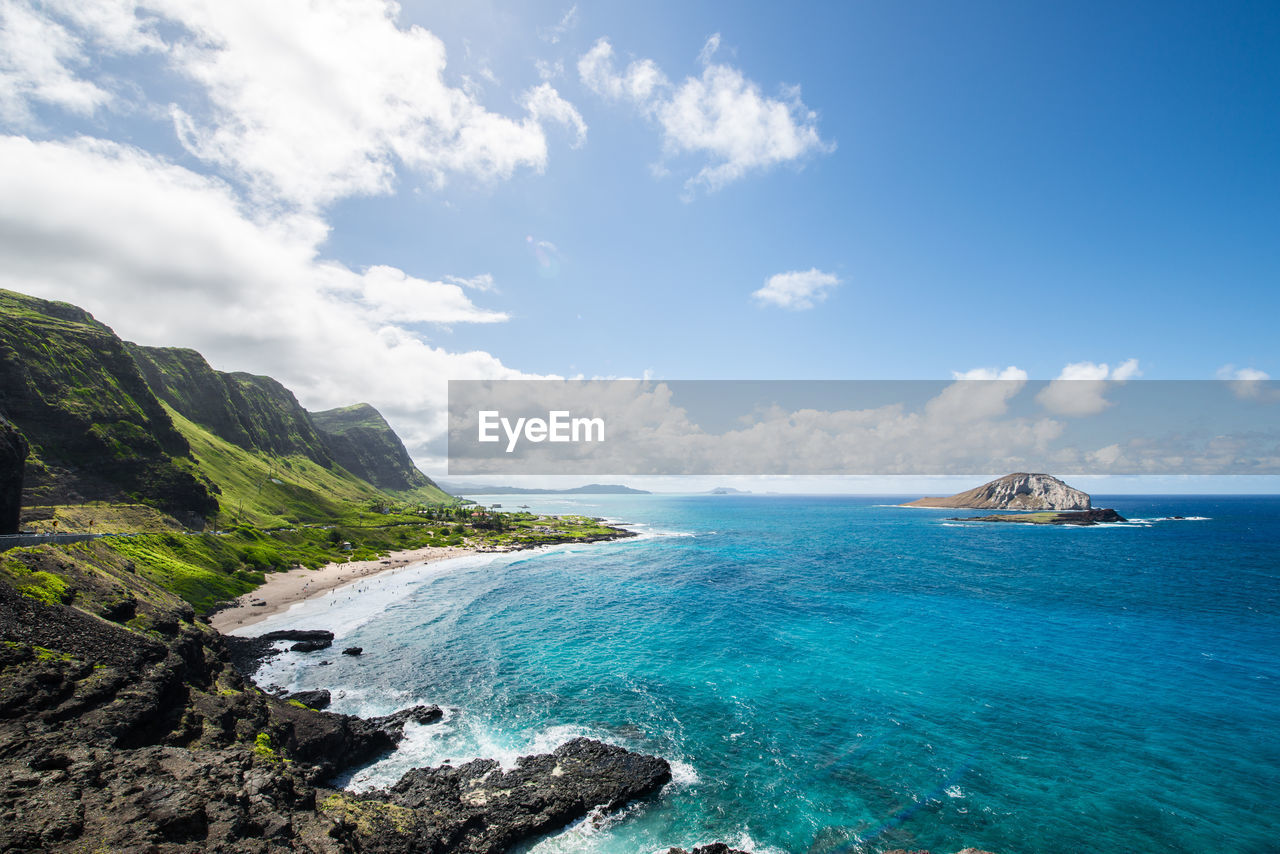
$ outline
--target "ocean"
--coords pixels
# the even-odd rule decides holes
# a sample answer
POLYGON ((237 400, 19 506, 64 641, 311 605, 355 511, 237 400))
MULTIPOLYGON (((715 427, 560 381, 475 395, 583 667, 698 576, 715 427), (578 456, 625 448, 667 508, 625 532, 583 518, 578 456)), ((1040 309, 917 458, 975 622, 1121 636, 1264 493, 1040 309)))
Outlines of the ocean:
POLYGON ((524 850, 634 854, 720 840, 758 853, 826 854, 926 848, 949 854, 969 845, 1005 854, 1072 852, 1280 852, 1280 497, 1166 496, 1094 497, 1134 521, 1125 525, 1067 528, 946 522, 958 511, 897 508, 891 496, 506 496, 479 500, 558 513, 583 513, 629 523, 644 535, 627 541, 456 560, 389 573, 308 602, 253 628, 325 627, 339 634, 334 646, 363 646, 364 656, 285 653, 259 674, 260 683, 332 690, 334 711, 372 716, 423 701, 448 708, 445 723, 411 728, 400 749, 344 781, 354 789, 389 784, 408 768, 485 756, 506 763, 583 734, 665 757, 674 764, 674 781, 658 796, 602 821, 585 821, 524 850))

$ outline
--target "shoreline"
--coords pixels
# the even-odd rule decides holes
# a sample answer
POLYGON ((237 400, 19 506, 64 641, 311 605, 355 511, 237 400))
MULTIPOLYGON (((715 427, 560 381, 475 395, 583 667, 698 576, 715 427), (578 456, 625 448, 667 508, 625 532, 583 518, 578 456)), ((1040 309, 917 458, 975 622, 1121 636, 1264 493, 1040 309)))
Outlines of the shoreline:
POLYGON ((223 635, 263 622, 268 618, 285 612, 295 605, 356 582, 413 565, 421 565, 470 556, 532 550, 568 544, 581 544, 612 541, 640 536, 639 532, 610 524, 615 533, 604 535, 595 535, 569 540, 552 540, 499 547, 449 546, 431 546, 391 552, 383 558, 327 564, 317 569, 299 567, 267 575, 265 583, 233 600, 208 616, 208 624, 223 635))
POLYGON ((393 552, 384 557, 370 560, 329 563, 315 570, 304 567, 268 574, 264 584, 242 595, 209 617, 209 625, 223 635, 257 624, 288 610, 294 605, 355 582, 411 565, 426 564, 484 553, 480 549, 458 546, 429 546, 393 552))

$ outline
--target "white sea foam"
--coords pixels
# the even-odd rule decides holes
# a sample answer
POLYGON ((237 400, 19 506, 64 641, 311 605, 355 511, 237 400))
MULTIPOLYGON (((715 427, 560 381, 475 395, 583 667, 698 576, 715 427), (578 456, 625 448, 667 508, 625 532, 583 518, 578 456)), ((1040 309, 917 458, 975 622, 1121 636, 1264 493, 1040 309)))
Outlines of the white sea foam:
POLYGON ((672 776, 672 785, 679 788, 695 785, 701 781, 700 776, 692 765, 686 762, 677 760, 669 760, 672 776))
POLYGON ((1195 521, 1210 521, 1211 517, 1190 516, 1180 517, 1167 516, 1165 517, 1139 518, 1132 518, 1128 521, 1135 523, 1146 523, 1150 524, 1162 522, 1195 521))
POLYGON ((272 615, 260 622, 234 630, 231 634, 255 636, 277 629, 327 629, 333 632, 336 640, 347 636, 392 605, 402 601, 408 591, 445 574, 488 564, 504 557, 509 553, 492 554, 486 553, 463 556, 426 563, 412 564, 355 580, 348 584, 296 603, 284 612, 272 615))
POLYGON ((539 841, 531 847, 524 849, 528 854, 557 854, 598 850, 600 843, 604 841, 600 837, 643 809, 643 803, 632 803, 618 810, 609 813, 599 808, 555 834, 539 841))

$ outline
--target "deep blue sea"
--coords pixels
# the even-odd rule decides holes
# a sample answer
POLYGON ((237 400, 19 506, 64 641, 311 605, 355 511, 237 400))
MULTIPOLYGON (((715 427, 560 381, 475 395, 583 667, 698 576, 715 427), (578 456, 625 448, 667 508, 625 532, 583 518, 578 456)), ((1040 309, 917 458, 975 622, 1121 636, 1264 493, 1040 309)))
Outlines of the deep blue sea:
POLYGON ((364 657, 286 654, 259 677, 262 682, 335 691, 334 711, 376 715, 420 701, 449 707, 446 723, 412 729, 401 750, 350 778, 353 787, 387 784, 410 767, 491 755, 508 763, 582 733, 670 759, 676 778, 659 796, 603 823, 585 822, 531 847, 533 852, 583 851, 634 854, 721 840, 763 852, 878 852, 893 848, 983 848, 997 852, 1280 852, 1280 497, 1094 497, 1140 523, 1080 529, 946 523, 957 511, 887 507, 902 497, 658 496, 484 497, 549 512, 582 513, 635 523, 643 538, 600 545, 456 560, 384 575, 300 606, 268 624, 333 627, 341 645, 360 645, 364 657))

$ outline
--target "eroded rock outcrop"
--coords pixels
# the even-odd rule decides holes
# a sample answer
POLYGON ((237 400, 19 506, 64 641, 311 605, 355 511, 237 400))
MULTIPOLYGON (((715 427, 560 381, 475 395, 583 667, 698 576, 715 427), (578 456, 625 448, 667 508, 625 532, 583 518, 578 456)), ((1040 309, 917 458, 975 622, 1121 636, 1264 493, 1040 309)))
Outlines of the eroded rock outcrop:
POLYGON ((1055 510, 1066 511, 1091 509, 1091 496, 1069 486, 1060 480, 1047 474, 1018 472, 1010 474, 973 489, 948 497, 928 497, 909 502, 901 506, 967 509, 1012 510, 1055 510))
POLYGON ((423 851, 469 854, 499 854, 520 841, 553 831, 597 809, 610 810, 659 790, 671 777, 670 765, 660 758, 635 754, 594 740, 578 738, 548 754, 522 757, 513 770, 503 771, 495 760, 475 760, 461 766, 411 770, 392 787, 359 795, 336 794, 322 803, 322 811, 340 824, 340 837, 359 844, 359 851, 380 854, 406 854, 423 851), (393 835, 382 830, 389 825, 399 828, 393 835))

